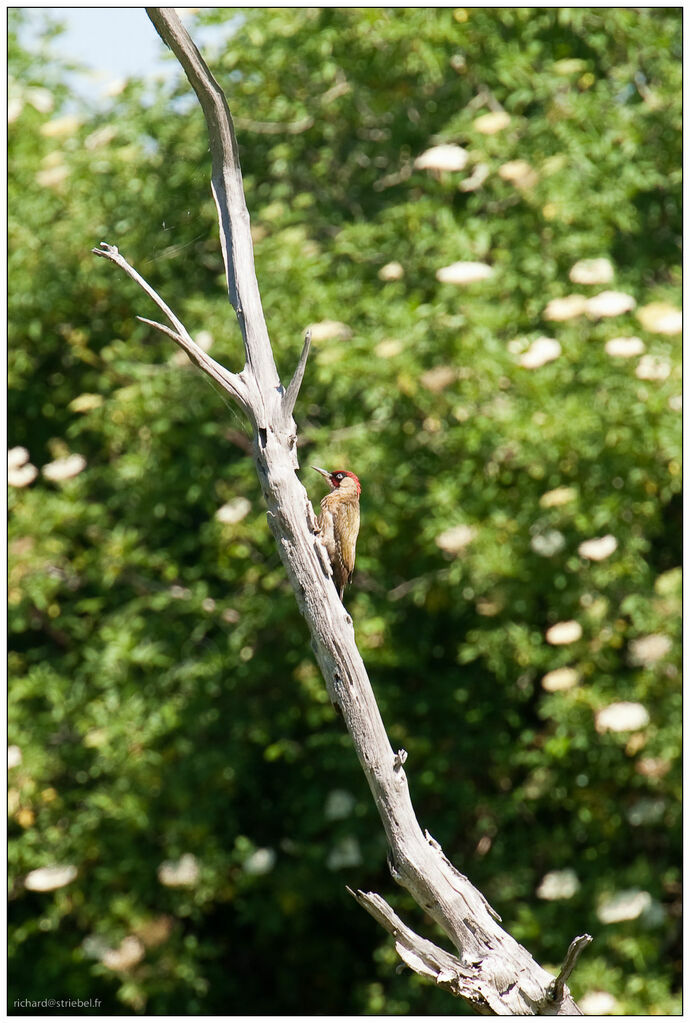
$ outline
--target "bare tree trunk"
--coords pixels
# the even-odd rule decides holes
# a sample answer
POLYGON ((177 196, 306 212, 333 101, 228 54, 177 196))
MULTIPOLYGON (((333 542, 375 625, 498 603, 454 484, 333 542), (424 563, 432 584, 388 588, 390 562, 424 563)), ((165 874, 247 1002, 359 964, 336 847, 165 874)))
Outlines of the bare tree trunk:
POLYGON ((113 246, 103 243, 93 252, 117 264, 145 290, 171 322, 173 329, 150 320, 145 321, 168 335, 242 407, 254 428, 253 455, 268 511, 268 521, 312 639, 312 645, 334 706, 341 713, 373 795, 388 840, 390 873, 449 937, 458 954, 451 954, 411 931, 378 894, 352 892, 357 901, 394 936, 398 953, 409 967, 470 1002, 479 1013, 502 1015, 581 1015, 564 982, 589 936, 574 940, 557 980, 535 963, 529 953, 498 925, 499 918, 480 892, 447 859, 438 843, 419 826, 411 803, 405 771, 406 751, 391 748, 356 641, 352 620, 337 595, 327 554, 316 532, 316 518, 305 490, 297 476, 296 433, 293 412, 307 361, 310 339, 308 332, 292 382, 285 390, 279 379, 262 310, 254 266, 252 242, 233 125, 226 99, 173 9, 146 8, 156 30, 177 57, 197 95, 207 122, 212 158, 212 188, 217 207, 229 295, 242 332, 246 362, 240 374, 231 374, 200 349, 171 310, 113 246))

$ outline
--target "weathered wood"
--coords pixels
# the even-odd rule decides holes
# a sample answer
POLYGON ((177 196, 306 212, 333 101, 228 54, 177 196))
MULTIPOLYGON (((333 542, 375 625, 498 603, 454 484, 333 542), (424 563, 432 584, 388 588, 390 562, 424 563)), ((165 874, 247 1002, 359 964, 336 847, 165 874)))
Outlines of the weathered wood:
POLYGON ((592 941, 592 936, 588 934, 584 934, 573 939, 566 954, 563 964, 559 973, 555 980, 549 989, 549 996, 551 1000, 557 1002, 562 998, 564 989, 565 983, 573 971, 581 954, 592 941))
POLYGON ((581 1015, 566 986, 541 968, 521 945, 500 927, 498 916, 480 892, 448 860, 438 843, 418 825, 403 767, 408 754, 392 749, 356 642, 353 624, 333 585, 329 560, 316 531, 316 519, 306 491, 297 477, 296 430, 292 415, 310 349, 307 336, 294 378, 285 392, 278 377, 260 300, 235 135, 226 99, 173 9, 146 8, 163 41, 174 51, 199 99, 207 122, 212 158, 212 188, 218 210, 221 241, 226 268, 229 298, 236 312, 245 348, 246 364, 240 375, 230 374, 204 353, 169 309, 114 248, 104 244, 92 251, 115 262, 140 284, 172 321, 174 330, 147 320, 174 339, 245 410, 254 428, 253 455, 266 504, 268 521, 301 611, 309 627, 315 654, 332 702, 341 713, 377 806, 390 848, 389 865, 394 879, 409 891, 424 912, 440 926, 455 947, 456 956, 411 932, 379 895, 358 893, 354 897, 394 936, 399 954, 408 966, 470 1002, 479 1013, 502 1015, 581 1015))

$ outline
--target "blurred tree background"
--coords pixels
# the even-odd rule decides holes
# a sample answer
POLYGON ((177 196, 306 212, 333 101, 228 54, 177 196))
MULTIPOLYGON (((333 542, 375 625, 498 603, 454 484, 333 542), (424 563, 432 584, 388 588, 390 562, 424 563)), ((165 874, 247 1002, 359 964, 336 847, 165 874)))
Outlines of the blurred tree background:
MULTIPOLYGON (((201 9, 190 26, 232 25, 209 58, 235 116, 265 311, 280 373, 290 376, 310 322, 316 342, 297 410, 301 463, 353 468, 364 484, 358 568, 347 602, 393 745, 409 751, 408 774, 418 817, 502 915, 506 928, 546 966, 558 966, 573 935, 588 931, 596 938, 573 975, 572 991, 590 1013, 680 1013, 680 457, 681 13, 679 8, 266 9, 201 9)), ((89 253, 102 239, 117 245, 219 361, 239 370, 242 344, 225 293, 203 117, 182 75, 130 81, 99 105, 73 96, 67 69, 54 55, 52 26, 27 49, 21 8, 10 11, 9 231, 10 998, 101 997, 107 1012, 154 1014, 468 1014, 469 1008, 399 967, 391 942, 346 894, 345 885, 381 891, 413 926, 438 940, 436 930, 386 872, 384 836, 347 736, 334 715, 266 523, 244 421, 168 341, 134 319, 155 311, 135 285, 89 253)), ((308 468, 302 476, 315 504, 324 488, 308 468)))

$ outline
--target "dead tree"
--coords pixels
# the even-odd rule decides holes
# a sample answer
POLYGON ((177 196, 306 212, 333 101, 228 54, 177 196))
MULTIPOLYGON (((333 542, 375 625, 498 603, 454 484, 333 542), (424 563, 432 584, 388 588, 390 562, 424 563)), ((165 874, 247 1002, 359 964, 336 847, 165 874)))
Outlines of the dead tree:
POLYGON ((172 326, 138 317, 174 340, 245 412, 253 428, 252 452, 267 507, 268 522, 312 638, 312 646, 334 707, 341 713, 377 806, 388 841, 390 873, 447 935, 456 951, 452 954, 411 931, 379 894, 358 891, 351 894, 394 937, 396 950, 410 968, 471 1003, 479 1013, 501 1015, 581 1015, 564 982, 590 936, 574 939, 557 979, 545 971, 520 944, 499 926, 500 918, 480 892, 451 864, 434 838, 417 823, 404 770, 406 751, 392 749, 357 645, 352 621, 333 586, 328 557, 317 533, 315 514, 297 474, 297 434, 293 413, 308 359, 310 340, 308 331, 294 375, 287 388, 279 380, 262 308, 254 265, 252 243, 234 129, 226 98, 173 9, 146 8, 157 31, 176 56, 197 95, 207 123, 212 159, 212 189, 217 208, 229 299, 235 311, 244 344, 246 362, 240 374, 231 373, 204 352, 168 306, 114 247, 104 242, 92 252, 113 262, 138 283, 162 311, 172 326))

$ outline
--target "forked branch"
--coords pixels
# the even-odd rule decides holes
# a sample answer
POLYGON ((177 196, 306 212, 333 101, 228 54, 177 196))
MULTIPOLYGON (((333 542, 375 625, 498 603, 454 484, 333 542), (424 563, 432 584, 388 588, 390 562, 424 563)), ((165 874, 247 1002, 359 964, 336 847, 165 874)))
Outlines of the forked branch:
MULTIPOLYGON (((229 299, 235 310, 244 341, 247 364, 252 376, 260 386, 260 393, 254 396, 254 404, 262 405, 262 394, 266 397, 280 385, 265 321, 255 272, 249 216, 245 200, 237 143, 230 113, 225 96, 174 10, 165 8, 146 8, 148 15, 160 36, 175 54, 198 98, 207 122, 212 160, 212 190, 218 213, 221 245, 225 265, 229 299)), ((265 427, 264 417, 259 414, 260 426, 265 427)))
POLYGON ((292 418, 297 398, 301 388, 311 343, 311 331, 309 328, 305 334, 304 343, 301 355, 292 379, 283 397, 283 413, 286 424, 290 422, 292 418))
POLYGON ((103 245, 93 252, 114 262, 141 286, 171 321, 173 330, 150 319, 146 321, 181 345, 194 361, 238 401, 255 428, 252 452, 268 511, 267 516, 300 609, 310 629, 314 653, 321 668, 332 703, 342 715, 373 796, 389 845, 389 865, 393 876, 447 935, 457 954, 442 950, 407 927, 380 896, 358 892, 355 898, 394 936, 400 957, 412 969, 470 1001, 479 1013, 507 1015, 581 1015, 565 985, 567 961, 557 980, 539 966, 523 947, 499 926, 499 918, 481 893, 448 860, 438 843, 420 827, 412 806, 405 770, 406 752, 392 750, 356 641, 352 621, 337 595, 325 550, 317 534, 315 516, 305 490, 297 477, 296 430, 292 416, 309 353, 309 332, 290 386, 285 391, 279 381, 261 305, 254 267, 252 243, 233 126, 225 97, 172 8, 147 8, 158 33, 176 55, 195 90, 206 117, 212 156, 212 188, 217 207, 230 300, 237 314, 245 347, 246 365, 239 375, 229 374, 197 346, 177 317, 113 247, 103 245))
POLYGON ((430 979, 456 996, 461 995, 482 1011, 485 1002, 479 981, 481 964, 464 964, 462 960, 417 934, 402 921, 384 899, 377 893, 348 890, 364 909, 394 937, 396 951, 405 964, 417 973, 430 979))
POLYGON ((248 405, 247 390, 245 383, 239 376, 230 372, 208 355, 193 339, 183 324, 157 293, 120 253, 117 247, 101 241, 100 246, 91 250, 93 254, 107 259, 119 267, 144 290, 168 318, 176 329, 172 330, 164 325, 144 317, 138 316, 139 320, 152 326, 169 337, 185 351, 192 361, 227 392, 245 411, 248 405))

